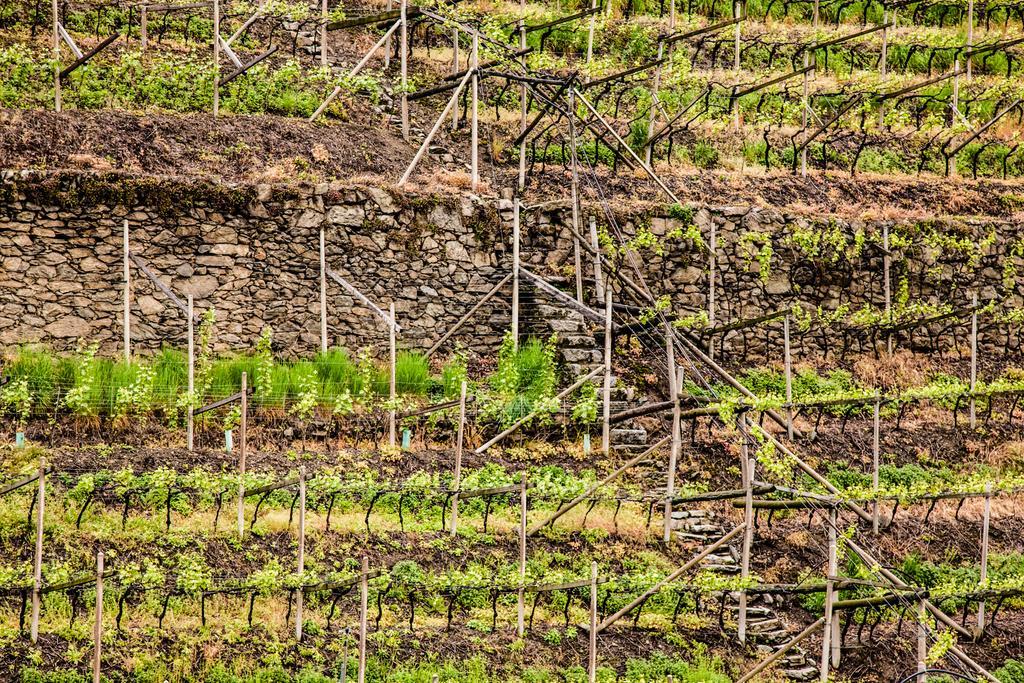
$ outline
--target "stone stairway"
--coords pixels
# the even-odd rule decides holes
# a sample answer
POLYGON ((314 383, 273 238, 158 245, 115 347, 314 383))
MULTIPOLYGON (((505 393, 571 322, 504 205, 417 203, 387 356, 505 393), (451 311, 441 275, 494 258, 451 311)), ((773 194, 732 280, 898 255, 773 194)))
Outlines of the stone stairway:
MULTIPOLYGON (((749 596, 747 611, 747 639, 762 658, 770 655, 791 639, 792 635, 787 629, 784 619, 775 609, 776 599, 771 594, 749 596)), ((725 526, 704 510, 695 509, 673 510, 673 526, 677 538, 699 542, 704 545, 712 543, 727 533, 725 526)), ((816 661, 798 644, 778 662, 777 667, 782 675, 793 681, 813 681, 819 678, 819 670, 816 661)), ((727 545, 707 557, 702 563, 703 569, 726 575, 738 575, 741 571, 740 563, 741 551, 739 543, 727 545)), ((731 593, 726 607, 730 621, 735 622, 739 616, 738 593, 731 593)))

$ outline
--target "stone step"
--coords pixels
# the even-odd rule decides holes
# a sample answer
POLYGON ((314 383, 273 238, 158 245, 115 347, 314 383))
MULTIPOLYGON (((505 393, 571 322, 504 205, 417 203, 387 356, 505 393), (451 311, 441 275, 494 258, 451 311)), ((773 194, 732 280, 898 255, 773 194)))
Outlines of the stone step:
MULTIPOLYGON (((774 611, 761 607, 752 607, 748 606, 746 611, 749 619, 764 618, 774 618, 774 611)), ((727 609, 733 612, 739 613, 739 606, 733 603, 727 604, 727 609)))
POLYGON ((714 564, 708 564, 703 567, 710 571, 718 572, 724 574, 736 574, 741 571, 739 567, 734 565, 714 564))
POLYGON ((782 672, 788 679, 799 681, 810 681, 816 679, 819 675, 818 669, 809 666, 796 669, 786 669, 782 672))
POLYGON ((785 628, 779 618, 772 616, 767 617, 748 619, 747 629, 749 633, 759 634, 763 634, 779 630, 785 628))
POLYGON ((648 440, 648 434, 646 430, 641 428, 612 428, 610 431, 610 438, 613 444, 630 445, 646 445, 648 440))

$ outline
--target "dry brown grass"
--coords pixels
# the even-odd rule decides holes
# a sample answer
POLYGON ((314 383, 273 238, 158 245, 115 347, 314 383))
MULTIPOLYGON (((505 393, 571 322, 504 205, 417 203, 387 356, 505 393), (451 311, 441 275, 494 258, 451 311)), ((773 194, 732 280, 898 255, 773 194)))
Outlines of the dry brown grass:
POLYGON ((909 387, 926 383, 929 364, 926 357, 914 354, 905 350, 899 350, 890 355, 883 354, 879 359, 872 356, 863 356, 856 361, 853 366, 853 374, 857 380, 870 386, 882 387, 886 389, 904 389, 909 387))

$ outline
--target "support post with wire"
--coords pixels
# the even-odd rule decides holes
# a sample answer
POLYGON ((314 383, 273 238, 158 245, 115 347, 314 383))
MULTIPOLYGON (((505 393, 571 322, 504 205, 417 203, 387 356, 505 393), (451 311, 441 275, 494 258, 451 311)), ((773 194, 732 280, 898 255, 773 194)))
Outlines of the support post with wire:
POLYGON ((613 339, 612 313, 613 309, 612 302, 612 290, 610 286, 605 290, 604 369, 604 377, 602 397, 602 451, 606 455, 610 453, 611 446, 610 441, 610 424, 612 380, 612 361, 613 339))
POLYGON ((674 495, 675 483, 675 472, 681 445, 681 436, 680 432, 681 412, 678 398, 679 386, 679 379, 675 360, 674 339, 671 323, 664 319, 669 394, 673 403, 671 434, 671 443, 666 482, 666 494, 664 508, 663 542, 669 544, 671 537, 673 516, 672 511, 672 499, 674 495))
MULTIPOLYGON (((991 483, 987 483, 985 487, 982 527, 980 568, 979 579, 979 589, 983 591, 987 589, 987 573, 989 549, 989 538, 991 511, 991 483)), ((977 616, 977 625, 974 638, 979 641, 985 631, 986 609, 986 602, 983 597, 979 602, 977 616)))

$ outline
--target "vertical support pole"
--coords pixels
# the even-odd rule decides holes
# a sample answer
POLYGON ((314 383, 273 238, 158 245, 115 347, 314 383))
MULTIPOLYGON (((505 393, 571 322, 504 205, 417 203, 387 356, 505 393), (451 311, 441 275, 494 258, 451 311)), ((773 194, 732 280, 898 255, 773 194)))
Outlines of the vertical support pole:
MULTIPOLYGON (((386 41, 384 49, 384 62, 383 66, 385 70, 389 69, 391 56, 393 49, 393 37, 389 36, 386 41)), ((386 9, 389 13, 393 8, 393 0, 387 0, 386 9)))
MULTIPOLYGON (((519 166, 518 187, 520 191, 525 190, 526 170, 526 140, 525 137, 521 140, 519 147, 519 166)), ((525 83, 520 84, 520 106, 521 110, 520 125, 520 135, 526 130, 527 124, 527 110, 528 106, 527 87, 525 83)), ((521 18, 518 25, 519 31, 519 48, 521 52, 526 49, 526 27, 524 22, 521 18)), ((525 56, 520 57, 520 65, 525 68, 525 56)))
POLYGON ((472 87, 471 104, 472 109, 471 114, 471 188, 474 193, 478 190, 479 180, 479 155, 478 144, 479 140, 478 117, 479 85, 479 77, 478 73, 479 63, 479 38, 478 33, 474 32, 473 36, 472 59, 471 67, 473 71, 471 87, 472 87))
POLYGON ((524 587, 526 576, 527 542, 527 476, 525 472, 521 474, 520 489, 520 511, 519 534, 519 581, 517 613, 517 634, 519 638, 523 638, 525 626, 525 594, 524 587))
MULTIPOLYGON (((733 63, 734 75, 738 80, 740 67, 741 26, 739 21, 734 26, 734 58, 733 63)), ((733 101, 733 113, 734 117, 733 124, 735 129, 739 129, 740 125, 740 117, 739 100, 738 98, 733 101)), ((736 19, 740 16, 740 5, 738 0, 733 0, 733 18, 736 19)))
POLYGON ((33 584, 31 614, 30 636, 33 643, 37 642, 41 607, 41 570, 43 546, 45 503, 45 484, 46 462, 45 457, 41 457, 38 474, 35 547, 33 567, 33 584))
MULTIPOLYGON (((647 136, 647 140, 645 144, 645 161, 648 167, 652 167, 653 155, 653 139, 659 106, 658 92, 660 88, 660 84, 662 68, 661 64, 655 67, 650 94, 651 103, 649 113, 647 136)), ((659 41, 657 58, 659 61, 663 59, 665 46, 663 41, 659 41)))
POLYGON ((194 421, 193 412, 196 398, 194 394, 194 369, 195 359, 194 336, 194 296, 190 293, 187 297, 187 314, 188 320, 187 324, 188 342, 188 392, 189 396, 187 420, 187 446, 189 453, 194 449, 194 421))
POLYGON ((362 572, 360 582, 360 601, 359 624, 358 653, 357 678, 357 683, 365 683, 366 661, 367 621, 368 593, 368 575, 369 571, 368 558, 364 555, 362 558, 362 572))
MULTIPOLYGON (((959 99, 960 63, 958 58, 954 62, 954 69, 953 84, 951 106, 952 110, 951 125, 955 126, 959 117, 959 99)), ((954 163, 952 169, 956 170, 956 164, 954 163)))
POLYGON ((590 619, 589 627, 588 668, 589 683, 596 683, 597 658, 597 638, 598 624, 597 620, 598 608, 597 582, 598 576, 598 566, 596 561, 592 561, 590 579, 590 607, 589 611, 590 619))
MULTIPOLYGON (((741 554, 741 580, 744 581, 749 578, 751 549, 753 538, 753 486, 755 459, 749 456, 748 437, 745 413, 739 417, 740 422, 742 470, 743 474, 743 486, 745 490, 744 519, 745 524, 741 554)), ((745 588, 740 591, 738 617, 738 627, 739 639, 741 643, 746 643, 747 612, 748 595, 745 588)))
POLYGON ((237 510, 237 531, 240 539, 244 537, 244 513, 246 458, 247 452, 247 410, 248 406, 247 395, 247 373, 243 372, 241 376, 241 396, 240 401, 241 405, 240 428, 239 479, 237 510))
POLYGON ((571 160, 571 186, 572 220, 574 252, 574 260, 576 291, 577 301, 583 304, 583 279, 580 241, 577 235, 581 232, 580 217, 579 178, 576 129, 575 124, 575 89, 569 89, 569 112, 568 123, 570 140, 571 160))
POLYGON ((131 361, 130 311, 131 292, 130 269, 130 261, 129 257, 130 251, 129 223, 126 217, 123 222, 123 334, 124 358, 126 363, 131 361))
POLYGON ((888 35, 889 31, 888 24, 888 7, 883 3, 883 14, 882 21, 883 25, 882 34, 882 42, 879 65, 879 70, 880 76, 884 79, 887 75, 888 35))
POLYGON ((921 683, 927 683, 927 677, 922 673, 928 668, 926 663, 928 650, 927 637, 927 621, 928 615, 924 596, 919 599, 917 619, 918 623, 917 648, 917 670, 919 675, 917 680, 921 683))
POLYGON ((299 466, 299 507, 298 530, 297 572, 300 583, 296 590, 296 611, 295 636, 297 641, 301 641, 303 634, 303 620, 304 590, 302 586, 302 577, 304 573, 305 555, 305 540, 306 522, 305 518, 306 508, 306 466, 299 466))
POLYGON ((593 50, 596 16, 597 0, 591 0, 591 8, 592 12, 589 19, 587 47, 586 58, 587 73, 585 75, 585 82, 591 81, 590 68, 593 57, 593 50))
POLYGON ((667 475, 666 495, 664 506, 663 542, 667 544, 671 541, 672 521, 672 501, 675 485, 675 472, 681 445, 680 426, 679 386, 674 348, 674 339, 670 323, 665 319, 664 326, 670 399, 673 403, 671 443, 667 475))
MULTIPOLYGON (((452 75, 457 75, 459 71, 459 30, 456 26, 453 30, 453 48, 452 71, 452 75)), ((452 110, 452 131, 457 130, 460 110, 460 106, 454 106, 452 110)))
MULTIPOLYGON (((986 484, 983 511, 979 587, 981 591, 987 590, 987 571, 989 548, 989 539, 991 508, 991 484, 986 484)), ((977 626, 975 632, 975 639, 979 640, 984 633, 986 616, 986 601, 981 599, 978 606, 977 619, 977 626)))
POLYGON ((327 42, 327 28, 328 4, 328 0, 322 0, 321 5, 321 19, 319 35, 321 64, 321 67, 325 69, 328 67, 327 42))
POLYGON ((409 141, 409 128, 408 83, 408 66, 407 61, 408 45, 408 33, 407 10, 408 0, 401 0, 400 13, 400 68, 401 72, 400 76, 401 98, 400 102, 402 135, 405 140, 409 141))
POLYGON ((459 411, 459 422, 457 432, 453 481, 453 488, 455 492, 452 501, 450 533, 454 538, 457 532, 459 501, 459 493, 461 486, 461 471, 466 410, 467 381, 463 380, 461 384, 459 411))
POLYGON ((814 2, 812 23, 814 28, 817 28, 818 26, 820 14, 820 0, 815 0, 814 2))
POLYGON ((792 406, 793 399, 792 380, 792 362, 790 332, 790 316, 788 313, 784 319, 783 327, 784 359, 785 390, 786 400, 788 405, 786 413, 787 429, 787 436, 790 441, 794 439, 793 418, 794 413, 792 406))
POLYGON ((320 319, 321 353, 326 353, 328 348, 327 337, 327 285, 325 239, 325 231, 321 227, 319 235, 320 277, 320 319))
POLYGON ((879 478, 880 466, 880 407, 881 401, 880 397, 876 397, 873 407, 873 435, 872 458, 872 494, 874 499, 872 507, 872 526, 873 534, 879 534, 880 524, 879 478))
MULTIPOLYGON (((887 324, 891 323, 891 255, 890 250, 889 225, 883 225, 883 287, 885 319, 887 324)), ((893 352, 893 340, 891 332, 887 332, 886 336, 887 352, 890 356, 893 352)))
MULTIPOLYGON (((707 312, 708 316, 708 328, 714 328, 716 320, 716 291, 717 269, 717 224, 712 216, 711 222, 709 242, 709 263, 707 312)), ((708 356, 713 359, 714 355, 713 339, 709 338, 708 343, 708 356)))
MULTIPOLYGON (((802 140, 806 140, 809 115, 809 78, 807 69, 810 64, 810 55, 809 51, 805 50, 803 56, 803 65, 805 70, 802 76, 802 140)), ((806 178, 807 172, 807 147, 805 144, 801 151, 801 176, 806 178)))
POLYGON ((54 64, 54 92, 55 112, 62 112, 62 95, 60 77, 60 46, 59 23, 59 13, 58 0, 52 0, 51 6, 52 10, 52 57, 54 64))
POLYGON ((833 625, 834 579, 837 572, 837 537, 836 533, 837 519, 836 510, 833 506, 829 511, 828 524, 828 561, 827 570, 824 615, 825 619, 822 646, 822 657, 820 671, 822 683, 828 683, 831 662, 833 625))
MULTIPOLYGON (((966 51, 969 53, 973 46, 974 18, 974 0, 968 0, 967 15, 968 13, 967 36, 966 51)), ((972 78, 972 64, 973 58, 970 54, 966 54, 966 77, 969 83, 972 78)))
POLYGON ((612 288, 608 287, 605 293, 605 305, 604 374, 602 404, 602 453, 610 454, 610 409, 612 385, 612 363, 613 341, 612 310, 612 288))
POLYGON ((396 447, 397 431, 396 423, 397 413, 395 405, 396 397, 396 363, 397 359, 396 342, 396 315, 394 302, 391 302, 389 310, 390 315, 389 330, 389 347, 390 359, 389 392, 390 407, 389 414, 389 446, 396 447))
POLYGON ((521 205, 519 197, 513 200, 514 213, 513 218, 513 239, 512 292, 511 315, 511 324, 514 348, 518 349, 519 329, 519 297, 520 275, 520 217, 521 205))
POLYGON ((972 295, 972 305, 975 310, 972 312, 971 323, 970 352, 970 389, 971 395, 969 407, 969 421, 971 430, 976 427, 976 400, 974 394, 976 389, 977 377, 978 347, 978 311, 976 310, 978 305, 978 296, 975 291, 972 295))
POLYGON ((93 675, 93 683, 101 683, 101 668, 103 625, 102 626, 103 612, 103 597, 104 587, 103 583, 104 565, 104 551, 98 550, 97 556, 96 594, 95 605, 95 616, 93 634, 94 638, 93 675))
POLYGON ((600 247, 595 216, 589 216, 589 234, 594 257, 595 294, 598 301, 605 301, 603 276, 601 264, 600 247))
POLYGON ((144 54, 148 45, 148 5, 142 4, 140 11, 140 49, 144 54))
POLYGON ((213 82, 213 116, 216 118, 219 114, 219 78, 220 32, 220 9, 219 0, 213 0, 213 82))

